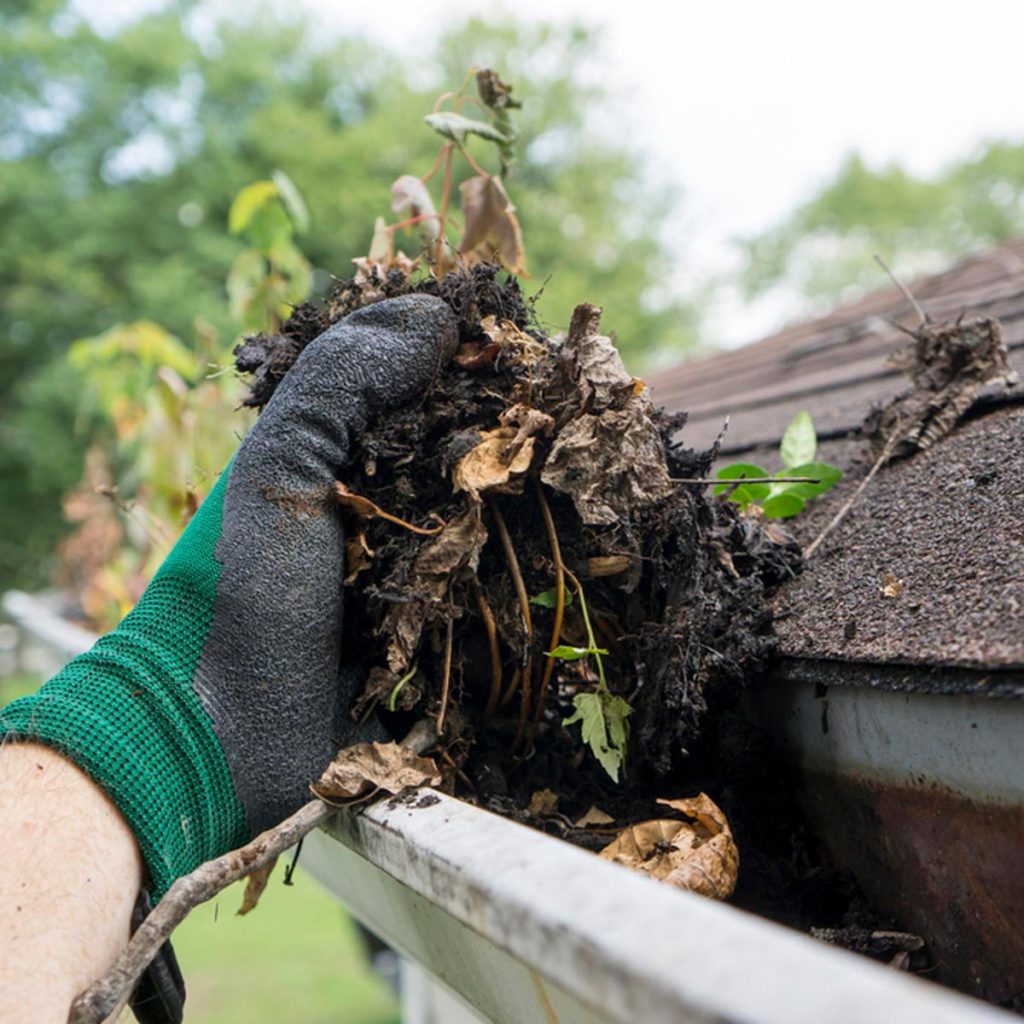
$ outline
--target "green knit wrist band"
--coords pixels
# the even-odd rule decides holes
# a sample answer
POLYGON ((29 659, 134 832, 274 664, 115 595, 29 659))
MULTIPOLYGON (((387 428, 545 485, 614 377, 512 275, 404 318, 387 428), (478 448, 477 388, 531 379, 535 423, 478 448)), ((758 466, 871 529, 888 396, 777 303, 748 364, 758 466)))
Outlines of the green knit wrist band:
POLYGON ((220 533, 225 472, 161 567, 135 609, 88 652, 75 659, 37 692, 0 710, 0 734, 37 741, 59 750, 94 779, 117 805, 137 839, 151 876, 154 898, 159 898, 176 878, 209 859, 242 844, 247 837, 243 810, 235 793, 225 755, 191 682, 209 630, 220 569, 213 552, 220 533))

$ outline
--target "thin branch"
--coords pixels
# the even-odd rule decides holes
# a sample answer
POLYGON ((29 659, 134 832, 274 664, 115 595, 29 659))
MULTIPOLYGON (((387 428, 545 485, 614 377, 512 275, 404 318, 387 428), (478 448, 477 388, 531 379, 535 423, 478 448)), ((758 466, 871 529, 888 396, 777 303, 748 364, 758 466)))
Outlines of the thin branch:
POLYGON ((486 718, 490 718, 497 708, 501 693, 503 673, 500 648, 495 617, 477 577, 473 575, 472 585, 480 614, 484 624, 488 639, 491 661, 491 686, 488 700, 484 714, 486 718))
POLYGON ((336 501, 344 507, 365 518, 379 518, 422 536, 435 536, 441 533, 445 528, 446 524, 442 522, 438 526, 430 528, 416 526, 382 509, 371 500, 350 490, 339 481, 334 483, 334 494, 336 501))
POLYGON ((670 482, 698 485, 727 485, 753 483, 801 483, 820 484, 822 479, 806 477, 740 477, 728 479, 694 478, 670 478, 670 482))
POLYGON ((446 634, 442 684, 441 705, 437 720, 437 733, 443 737, 444 727, 444 722, 447 710, 449 699, 453 645, 453 620, 449 618, 446 625, 446 634))
MULTIPOLYGON (((534 476, 534 485, 548 537, 550 547, 555 568, 556 601, 549 654, 559 645, 564 615, 565 601, 565 568, 561 554, 559 541, 553 517, 540 481, 534 476)), ((556 658, 548 657, 544 667, 535 705, 533 720, 534 728, 539 724, 546 696, 555 667, 556 658)))
POLYGON ((899 440, 898 436, 894 434, 889 440, 865 477, 833 518, 804 551, 805 560, 810 558, 820 546, 825 539, 844 519, 861 496, 876 474, 889 458, 899 440))
POLYGON ((903 295, 919 317, 920 325, 923 326, 929 321, 927 317, 919 303, 910 291, 898 278, 879 253, 875 253, 874 259, 890 278, 903 295))
MULTIPOLYGON (((148 966, 172 933, 194 907, 215 897, 226 887, 265 865, 293 846, 336 813, 337 807, 315 798, 280 824, 262 833, 246 845, 201 865, 192 872, 177 879, 137 930, 110 970, 75 998, 70 1010, 68 1024, 101 1024, 128 998, 148 966)), ((419 721, 400 744, 420 755, 437 740, 437 733, 430 721, 419 721)))

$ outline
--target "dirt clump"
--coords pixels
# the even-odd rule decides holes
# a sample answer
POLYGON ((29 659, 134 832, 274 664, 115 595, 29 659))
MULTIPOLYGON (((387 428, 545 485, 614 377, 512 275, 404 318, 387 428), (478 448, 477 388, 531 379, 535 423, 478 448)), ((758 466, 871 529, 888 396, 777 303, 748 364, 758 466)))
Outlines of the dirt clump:
POLYGON ((305 346, 334 322, 368 302, 417 290, 442 297, 459 319, 461 347, 422 400, 377 418, 358 440, 337 499, 347 527, 346 649, 364 651, 368 684, 353 713, 361 719, 377 712, 396 734, 424 715, 438 720, 446 787, 493 809, 544 825, 530 801, 540 789, 557 793, 557 811, 545 804, 548 827, 566 833, 593 806, 617 820, 641 820, 699 738, 709 699, 752 678, 774 645, 768 599, 776 587, 800 569, 800 550, 784 533, 713 497, 705 486, 677 482, 706 477, 717 451, 696 452, 671 441, 686 419, 656 410, 644 383, 627 373, 611 340, 600 333, 600 308, 581 304, 565 337, 547 337, 513 279, 486 265, 413 284, 406 268, 366 263, 352 281, 339 282, 323 305, 299 307, 276 335, 250 338, 236 350, 238 369, 252 376, 248 404, 261 407, 305 346))

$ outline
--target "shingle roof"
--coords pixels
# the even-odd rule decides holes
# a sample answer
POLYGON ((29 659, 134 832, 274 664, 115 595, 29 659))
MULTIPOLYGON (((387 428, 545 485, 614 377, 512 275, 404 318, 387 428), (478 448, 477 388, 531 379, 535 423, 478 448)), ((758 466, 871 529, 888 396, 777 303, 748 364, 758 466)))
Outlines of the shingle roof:
MULTIPOLYGON (((1009 393, 1001 385, 987 389, 959 428, 932 449, 883 468, 856 507, 809 562, 802 576, 782 589, 777 626, 784 655, 872 664, 1007 670, 1024 669, 1024 384, 1009 393), (897 597, 881 594, 887 572, 903 584, 897 597)), ((867 466, 866 446, 855 434, 871 407, 892 398, 907 382, 885 359, 906 340, 888 321, 916 322, 899 290, 891 287, 819 319, 793 326, 759 343, 666 371, 649 379, 657 402, 692 414, 681 436, 689 446, 708 446, 729 414, 731 422, 722 454, 779 468, 772 455, 786 425, 801 408, 811 411, 821 440, 820 457, 848 469, 848 478, 791 524, 804 543, 815 537, 859 481, 867 466)), ((911 284, 911 290, 933 319, 989 315, 1000 319, 1014 368, 1024 379, 1024 238, 972 258, 946 272, 911 284)))

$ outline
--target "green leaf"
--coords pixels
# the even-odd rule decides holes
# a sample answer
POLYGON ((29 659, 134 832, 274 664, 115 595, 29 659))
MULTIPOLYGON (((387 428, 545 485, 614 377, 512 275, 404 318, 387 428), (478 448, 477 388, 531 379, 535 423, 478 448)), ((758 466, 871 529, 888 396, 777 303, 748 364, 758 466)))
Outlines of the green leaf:
POLYGON ((451 111, 444 111, 424 116, 424 121, 437 133, 461 145, 470 133, 502 145, 508 145, 510 141, 506 135, 486 122, 472 119, 451 111))
POLYGON ((590 647, 585 648, 566 645, 560 645, 549 652, 545 652, 547 657, 550 657, 565 661, 572 661, 581 660, 593 654, 606 655, 609 653, 606 649, 590 647))
MULTIPOLYGON (((551 609, 556 607, 557 599, 556 588, 553 587, 548 590, 534 596, 529 599, 529 604, 551 609)), ((572 604, 573 598, 571 591, 563 587, 564 601, 564 606, 568 606, 572 604)))
POLYGON ((793 494, 807 502, 830 489, 844 476, 843 471, 837 467, 824 463, 808 462, 780 471, 777 476, 814 478, 820 481, 815 484, 780 483, 772 486, 773 494, 793 494))
POLYGON ((252 246, 265 254, 269 254, 272 250, 290 242, 294 229, 291 221, 280 203, 275 202, 266 205, 254 212, 243 233, 252 246))
POLYGON ((769 518, 790 518, 798 514, 803 510, 805 503, 803 499, 792 493, 780 493, 766 498, 761 504, 761 508, 765 516, 769 518))
MULTIPOLYGON (((761 501, 769 495, 771 487, 767 484, 747 484, 734 487, 729 496, 729 500, 734 501, 742 507, 761 501)), ((754 464, 744 463, 734 463, 721 468, 715 477, 720 480, 737 480, 749 477, 769 477, 769 473, 761 467, 754 464)), ((714 487, 713 492, 716 496, 730 491, 730 484, 719 484, 714 487)))
POLYGON ((304 234, 310 229, 310 218, 308 209, 297 187, 288 175, 283 170, 273 170, 272 176, 273 182, 277 186, 280 196, 291 219, 297 233, 304 234))
POLYGON ((817 445, 816 433, 812 419, 808 412, 802 410, 794 418, 785 431, 780 446, 780 453, 784 465, 788 468, 813 461, 817 445))
POLYGON ((625 758, 629 735, 629 724, 627 720, 633 709, 625 700, 612 694, 606 688, 593 692, 577 694, 573 700, 574 714, 563 720, 563 725, 580 724, 583 741, 588 745, 596 758, 612 779, 617 782, 622 764, 625 758))
POLYGON ((262 180, 244 187, 237 194, 230 207, 228 220, 229 230, 232 234, 238 234, 248 227, 255 214, 279 195, 278 185, 274 181, 262 180))

